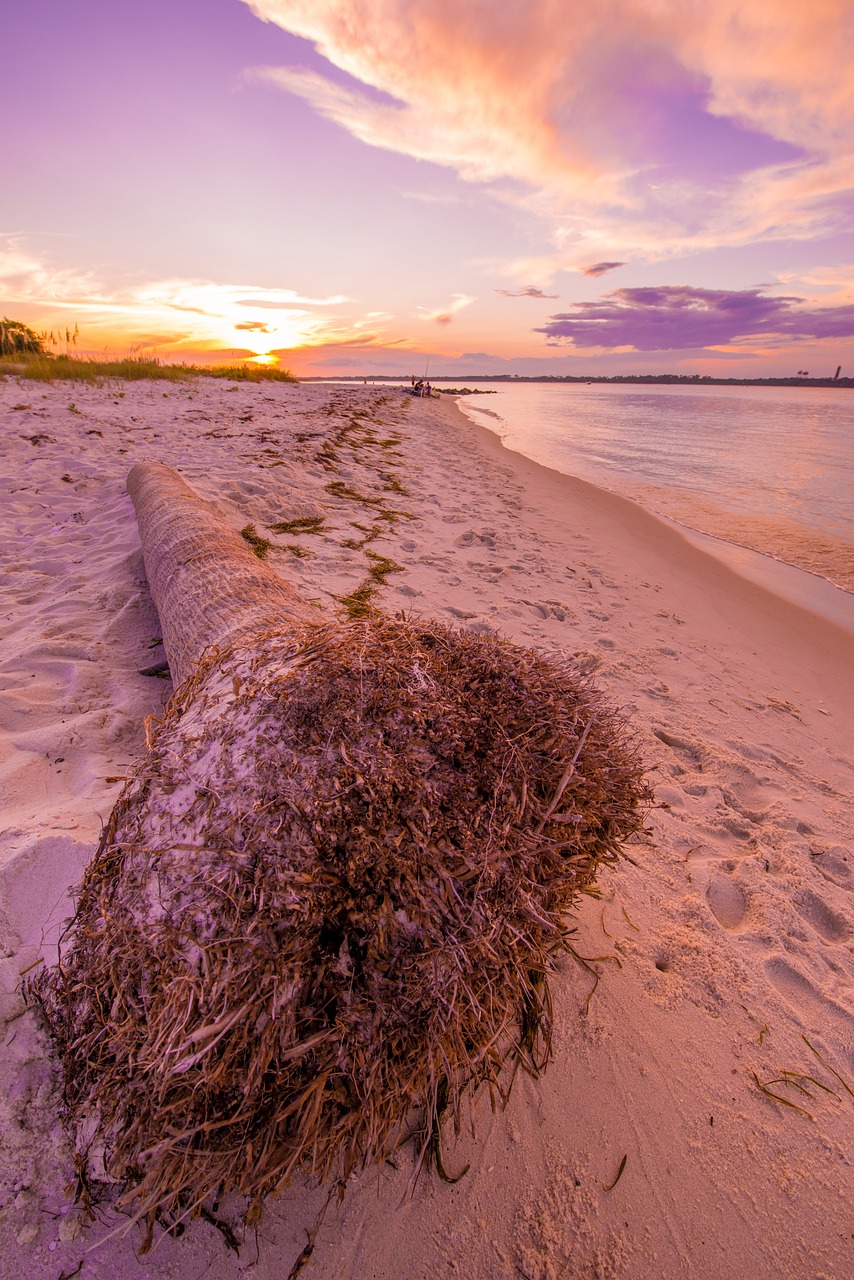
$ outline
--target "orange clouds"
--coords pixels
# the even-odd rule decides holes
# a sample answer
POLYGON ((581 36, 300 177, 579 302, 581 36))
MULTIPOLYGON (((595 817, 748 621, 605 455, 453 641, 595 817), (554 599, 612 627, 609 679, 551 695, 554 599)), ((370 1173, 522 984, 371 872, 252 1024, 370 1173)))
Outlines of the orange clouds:
POLYGON ((363 341, 371 320, 343 316, 335 310, 347 301, 344 297, 308 298, 290 290, 265 287, 228 285, 201 280, 170 279, 108 287, 89 274, 53 269, 49 263, 36 257, 17 239, 0 246, 0 293, 5 305, 39 328, 64 327, 70 314, 79 322, 84 346, 121 350, 131 343, 139 349, 157 348, 160 353, 181 355, 185 352, 237 350, 259 355, 274 349, 349 340, 363 341))
POLYGON ((245 0, 257 15, 315 43, 322 55, 353 78, 390 96, 391 102, 302 69, 266 68, 261 73, 303 98, 364 141, 455 168, 466 178, 483 182, 509 176, 537 186, 547 172, 552 182, 571 190, 582 180, 596 183, 604 177, 580 139, 566 138, 552 118, 554 85, 566 83, 564 41, 550 39, 550 30, 566 23, 565 7, 551 0, 527 8, 517 4, 506 16, 501 9, 461 2, 450 10, 445 0, 424 0, 416 4, 401 0, 245 0))

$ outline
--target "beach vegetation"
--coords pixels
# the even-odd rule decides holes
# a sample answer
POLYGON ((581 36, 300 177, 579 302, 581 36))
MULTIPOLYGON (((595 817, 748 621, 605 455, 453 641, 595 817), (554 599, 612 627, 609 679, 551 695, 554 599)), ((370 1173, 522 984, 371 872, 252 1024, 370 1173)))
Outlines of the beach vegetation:
POLYGON ((408 491, 402 483, 394 475, 389 472, 379 472, 380 478, 384 482, 383 486, 385 490, 402 494, 407 495, 408 491))
POLYGON ((272 543, 258 534, 254 524, 249 523, 240 531, 241 537, 245 540, 256 557, 261 560, 265 560, 272 543))
POLYGON ((331 444, 325 443, 318 451, 316 455, 316 460, 328 471, 335 471, 339 456, 331 444))
POLYGON ((340 597, 340 602, 343 606, 347 616, 352 619, 359 619, 368 617, 374 610, 373 599, 376 589, 374 582, 369 577, 348 595, 340 597))
POLYGON ((377 587, 384 585, 389 574, 405 571, 404 567, 391 559, 367 550, 365 555, 374 562, 369 569, 367 578, 352 592, 340 599, 348 617, 355 619, 368 617, 374 610, 373 600, 377 587))
POLYGON ((111 379, 127 381, 158 380, 181 382, 202 378, 218 378, 238 382, 282 382, 293 383, 297 380, 288 370, 251 364, 196 365, 186 363, 170 364, 153 357, 132 356, 111 360, 52 354, 45 350, 8 352, 4 348, 0 360, 0 375, 45 382, 71 381, 98 384, 111 379))
MULTIPOLYGON (((783 1073, 781 1076, 763 1083, 759 1078, 756 1072, 751 1072, 753 1079, 760 1092, 770 1100, 774 1101, 785 1107, 804 1115, 810 1120, 814 1120, 813 1114, 775 1091, 769 1086, 786 1085, 791 1085, 795 1082, 788 1078, 790 1073, 783 1073)), ((809 1097, 813 1097, 803 1086, 795 1084, 799 1091, 809 1097)))
POLYGON ((603 1187, 603 1190, 608 1193, 614 1190, 621 1178, 625 1169, 628 1157, 628 1153, 623 1155, 616 1175, 612 1182, 608 1185, 603 1187))
POLYGON ((268 526, 271 531, 279 535, 316 534, 324 533, 326 529, 322 517, 299 517, 288 521, 280 521, 268 526))
POLYGON ((822 1064, 837 1080, 851 1097, 854 1098, 854 1090, 843 1077, 830 1064, 827 1060, 812 1043, 805 1034, 802 1034, 802 1039, 813 1054, 822 1064))
POLYGON ((49 357, 50 354, 46 345, 46 336, 37 334, 26 325, 21 322, 4 317, 0 324, 0 357, 36 356, 49 357))
POLYGON ((329 482, 325 487, 327 492, 336 497, 356 502, 367 506, 380 507, 384 505, 384 500, 380 497, 365 495, 356 490, 341 480, 329 482))
MULTIPOLYGON (((808 1099, 813 1100, 815 1096, 810 1087, 816 1088, 840 1101, 842 1097, 834 1088, 808 1073, 789 1069, 781 1069, 775 1078, 762 1082, 756 1072, 751 1072, 752 1077, 760 1092, 766 1097, 813 1120, 813 1115, 802 1106, 776 1091, 780 1087, 791 1089, 808 1099)), ((814 1056, 851 1098, 854 1098, 854 1090, 840 1073, 829 1063, 827 1059, 803 1033, 801 1038, 814 1056)))
POLYGON ((376 539, 382 531, 382 525, 379 523, 369 526, 353 521, 353 527, 360 531, 364 536, 360 539, 352 538, 344 539, 341 545, 348 549, 357 550, 362 550, 367 543, 376 539))
POLYGON ((388 574, 404 572, 404 567, 390 559, 373 552, 367 551, 366 555, 374 562, 369 571, 369 576, 380 585, 384 584, 388 574))

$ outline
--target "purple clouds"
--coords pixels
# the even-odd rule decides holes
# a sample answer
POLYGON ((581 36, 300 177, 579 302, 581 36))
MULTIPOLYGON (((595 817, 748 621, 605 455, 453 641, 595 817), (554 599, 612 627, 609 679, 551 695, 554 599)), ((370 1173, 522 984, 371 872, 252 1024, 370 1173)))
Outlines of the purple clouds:
POLYGON ((545 326, 534 331, 544 333, 552 346, 568 341, 577 347, 631 348, 640 351, 697 349, 727 345, 744 338, 829 339, 854 336, 854 305, 819 308, 804 306, 801 297, 767 297, 757 289, 734 291, 701 289, 682 285, 616 289, 600 301, 572 303, 572 310, 551 316, 545 326))
POLYGON ((625 265, 625 262, 609 261, 604 261, 593 264, 586 268, 582 269, 582 274, 592 277, 598 277, 610 271, 625 265))

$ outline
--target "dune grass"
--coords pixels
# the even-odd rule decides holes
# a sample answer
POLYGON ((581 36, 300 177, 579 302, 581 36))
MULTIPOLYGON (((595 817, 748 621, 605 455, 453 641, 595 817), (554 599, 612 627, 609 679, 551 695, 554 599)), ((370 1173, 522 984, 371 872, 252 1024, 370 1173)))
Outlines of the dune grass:
POLYGON ((0 356, 43 355, 47 354, 44 337, 36 333, 28 326, 19 321, 4 317, 0 322, 0 356))
POLYGON ((155 358, 133 356, 114 360, 102 360, 64 355, 53 356, 42 353, 0 357, 0 376, 11 376, 44 382, 69 381, 96 383, 109 379, 132 381, 148 379, 184 381, 200 377, 223 378, 234 381, 257 382, 267 381, 296 382, 289 370, 250 364, 237 364, 204 366, 189 364, 166 364, 155 358))

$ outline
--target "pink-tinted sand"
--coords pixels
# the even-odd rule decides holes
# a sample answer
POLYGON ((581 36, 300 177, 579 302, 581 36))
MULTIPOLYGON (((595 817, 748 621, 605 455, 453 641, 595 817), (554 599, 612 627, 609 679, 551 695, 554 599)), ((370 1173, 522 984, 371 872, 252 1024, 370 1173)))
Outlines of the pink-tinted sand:
POLYGON ((3 1033, 0 1060, 0 1277, 9 1280, 77 1273, 87 1279, 285 1280, 325 1195, 298 1185, 270 1204, 236 1257, 210 1225, 198 1222, 138 1260, 139 1234, 113 1235, 117 1218, 85 1223, 67 1190, 73 1173, 42 1033, 16 993, 22 971, 52 953, 59 926, 128 766, 144 751, 143 720, 160 709, 169 685, 138 672, 163 657, 124 478, 135 461, 155 458, 176 468, 238 528, 320 515, 324 533, 275 536, 269 563, 328 611, 365 580, 372 563, 356 548, 366 508, 329 484, 386 500, 401 519, 369 547, 403 567, 380 589, 379 602, 573 655, 632 716, 658 793, 651 841, 602 877, 600 900, 586 899, 578 914, 577 950, 601 976, 594 994, 591 970, 568 960, 553 977, 557 1028, 552 1065, 538 1082, 519 1075, 507 1111, 493 1115, 485 1098, 473 1111, 475 1131, 447 1141, 446 1168, 472 1167, 455 1187, 426 1176, 407 1200, 410 1158, 353 1179, 343 1203, 329 1207, 304 1280, 413 1280, 417 1278, 695 1280, 841 1280, 850 1273, 854 1083, 854 851, 851 847, 854 633, 740 575, 673 527, 629 502, 515 456, 446 401, 412 401, 389 389, 224 385, 220 383, 47 386, 0 380, 5 477, 0 488, 0 803, 0 923, 3 1033), (763 1095, 757 1080, 796 1108, 763 1095))

